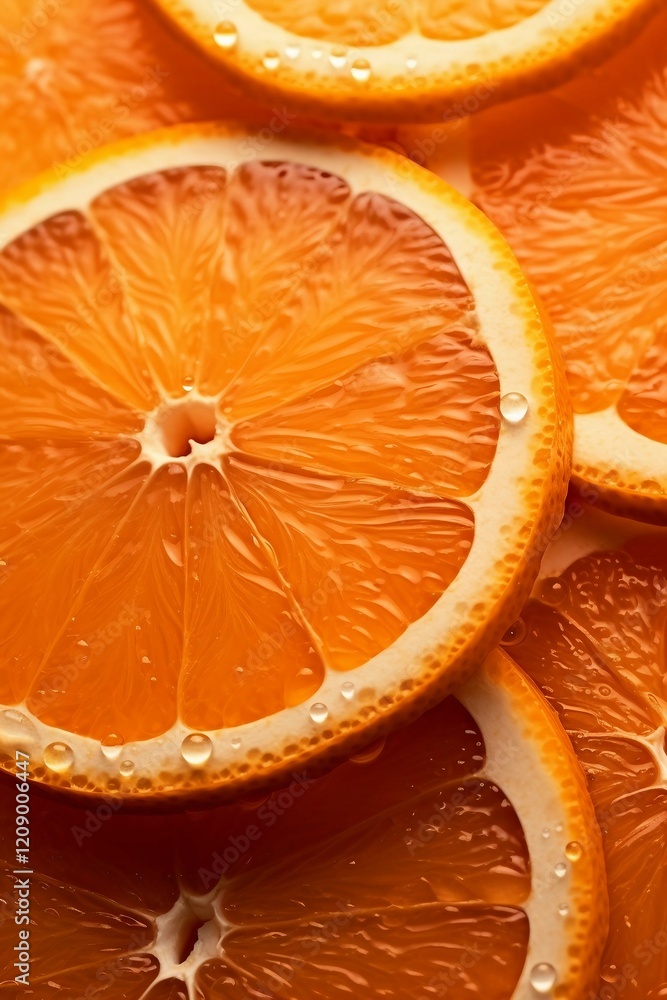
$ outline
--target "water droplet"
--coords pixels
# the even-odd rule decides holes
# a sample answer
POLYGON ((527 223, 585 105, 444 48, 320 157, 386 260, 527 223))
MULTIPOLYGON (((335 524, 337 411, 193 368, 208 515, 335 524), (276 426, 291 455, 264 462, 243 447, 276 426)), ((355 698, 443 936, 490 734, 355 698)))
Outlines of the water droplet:
POLYGON ((566 916, 569 912, 569 907, 567 903, 563 903, 559 905, 558 910, 559 915, 566 916))
POLYGON ((369 62, 365 59, 357 59, 352 63, 351 70, 351 74, 354 79, 359 82, 367 82, 371 75, 371 67, 369 62))
POLYGON ((548 839, 550 835, 550 833, 549 829, 545 828, 542 832, 542 836, 544 839, 548 839))
POLYGON ((313 722, 322 723, 327 719, 329 713, 327 706, 322 703, 318 702, 311 705, 309 714, 313 722))
POLYGON ((526 626, 522 619, 518 619, 505 633, 501 640, 501 645, 506 646, 512 646, 517 645, 522 642, 526 635, 526 626))
POLYGON ((228 50, 233 48, 236 44, 238 40, 238 33, 235 25, 229 21, 222 21, 216 28, 214 34, 214 40, 219 47, 228 50))
POLYGON ((37 736, 37 729, 27 716, 15 709, 8 709, 0 712, 0 734, 9 742, 20 748, 25 745, 25 741, 33 741, 37 736))
POLYGON ((120 763, 119 769, 120 773, 124 776, 130 776, 134 772, 135 766, 133 761, 129 760, 125 760, 120 763))
POLYGON ((343 48, 338 47, 333 49, 329 57, 329 60, 332 66, 337 69, 341 69, 345 66, 347 59, 347 51, 343 48))
POLYGON ((322 58, 323 53, 322 50, 318 49, 314 49, 313 51, 312 49, 312 56, 314 59, 318 59, 322 58))
POLYGON ((418 62, 417 58, 413 57, 408 57, 406 60, 406 68, 411 71, 416 69, 418 62))
POLYGON ((181 750, 183 758, 190 764, 194 766, 200 765, 206 762, 210 757, 212 752, 213 746, 211 739, 207 735, 200 733, 194 733, 185 737, 181 745, 181 750))
POLYGON ((193 376, 187 376, 183 378, 182 387, 185 392, 189 392, 193 389, 195 384, 195 380, 193 376))
POLYGON ((567 594, 567 586, 561 579, 553 577, 545 579, 542 583, 540 589, 540 600, 545 603, 551 606, 556 606, 562 603, 567 594))
POLYGON ((554 869, 554 873, 558 878, 562 878, 566 875, 567 871, 567 867, 565 863, 560 862, 555 865, 554 869))
POLYGON ((610 687, 606 685, 602 685, 598 688, 598 692, 600 696, 606 698, 608 697, 613 693, 610 687))
POLYGON ((509 424, 519 424, 525 417, 528 411, 528 402, 525 396, 517 392, 511 392, 506 394, 501 398, 499 406, 501 415, 509 424))
POLYGON ((285 53, 288 58, 293 59, 297 59, 301 53, 301 49, 299 45, 290 44, 285 47, 285 53))
POLYGON ((280 57, 278 52, 272 50, 266 53, 263 58, 262 63, 265 69, 272 71, 276 70, 280 64, 280 57))
POLYGON ((350 700, 355 696, 356 690, 354 683, 350 681, 345 681, 341 686, 341 694, 346 700, 350 700))
POLYGON ((529 980, 532 987, 538 994, 545 995, 551 992, 556 982, 557 975, 553 966, 548 963, 537 963, 531 970, 529 980))
POLYGON ((234 736, 230 742, 232 749, 237 750, 241 748, 242 742, 240 738, 234 736))
POLYGON ((565 855, 567 859, 573 862, 580 860, 583 854, 583 848, 581 844, 575 841, 567 843, 565 850, 565 855))
POLYGON ((119 734, 112 733, 101 740, 101 748, 102 752, 107 759, 112 760, 116 759, 120 754, 124 745, 124 740, 119 734))
POLYGON ((59 742, 50 743, 44 750, 43 755, 44 762, 48 768, 58 773, 63 773, 71 767, 74 762, 74 754, 71 748, 67 744, 59 742))

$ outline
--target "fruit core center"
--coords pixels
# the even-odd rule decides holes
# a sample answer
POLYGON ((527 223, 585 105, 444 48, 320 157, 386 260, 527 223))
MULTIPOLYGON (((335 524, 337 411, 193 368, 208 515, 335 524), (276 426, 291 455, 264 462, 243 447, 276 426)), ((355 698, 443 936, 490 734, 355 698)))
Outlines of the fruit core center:
POLYGON ((230 450, 229 437, 230 425, 216 413, 216 401, 211 397, 191 396, 165 402, 147 415, 144 428, 138 436, 145 456, 155 464, 160 464, 177 459, 188 459, 192 461, 213 461, 230 450))
POLYGON ((211 400, 189 399, 162 407, 156 418, 157 427, 166 454, 175 458, 187 456, 192 453, 192 443, 206 444, 214 440, 217 429, 215 406, 211 400))
MULTIPOLYGON (((212 960, 223 957, 224 951, 223 942, 228 926, 216 906, 218 887, 203 897, 182 892, 170 910, 156 918, 156 929, 154 941, 146 951, 153 955, 159 963, 159 973, 151 986, 151 990, 164 980, 178 979, 184 987, 188 1000, 194 1000, 201 995, 196 983, 201 967, 212 960)), ((150 991, 145 997, 150 998, 150 991)))

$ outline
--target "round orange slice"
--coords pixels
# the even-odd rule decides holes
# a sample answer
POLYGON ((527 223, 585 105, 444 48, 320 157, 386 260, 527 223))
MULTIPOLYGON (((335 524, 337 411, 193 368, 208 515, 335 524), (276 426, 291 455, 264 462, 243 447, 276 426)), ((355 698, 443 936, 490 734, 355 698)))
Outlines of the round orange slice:
POLYGON ((562 720, 588 776, 588 785, 602 831, 609 885, 611 925, 596 996, 603 1000, 657 1000, 667 989, 667 937, 664 908, 667 877, 663 859, 667 848, 667 676, 665 672, 665 627, 667 619, 667 532, 637 523, 582 508, 574 498, 566 522, 545 557, 541 580, 511 634, 506 650, 539 685, 562 720))
POLYGON ((563 352, 575 411, 574 474, 580 485, 586 484, 589 496, 613 511, 662 522, 667 516, 667 352, 665 317, 667 302, 667 229, 659 208, 667 190, 665 119, 667 115, 667 59, 662 41, 667 31, 667 17, 663 12, 636 42, 597 72, 587 74, 561 88, 472 119, 466 138, 464 129, 402 138, 418 160, 442 170, 497 223, 547 307, 563 352), (448 159, 456 165, 448 174, 448 159))
MULTIPOLYGON (((468 686, 408 727, 316 781, 304 771, 293 772, 289 786, 263 800, 176 816, 132 816, 114 798, 81 804, 32 789, 30 875, 15 874, 14 835, 15 784, 4 774, 0 789, 2 894, 6 919, 0 927, 3 955, 22 957, 14 917, 26 877, 29 884, 30 947, 23 952, 30 985, 20 985, 20 996, 148 1000, 271 1000, 333 1000, 341 994, 398 1000, 444 997, 507 1000, 585 996, 594 985, 607 924, 607 901, 600 839, 581 769, 556 718, 532 684, 502 654, 496 653, 468 686)), ((6 991, 21 969, 0 973, 6 991)))
POLYGON ((17 731, 29 731, 37 778, 80 788, 142 794, 216 785, 228 791, 345 750, 434 701, 474 665, 517 615, 562 508, 570 442, 567 404, 538 310, 506 245, 478 211, 442 182, 389 151, 338 140, 273 140, 265 151, 262 134, 213 124, 168 130, 105 150, 59 183, 46 176, 0 206, 0 290, 2 350, 2 568, 8 627, 0 686, 3 744, 11 749, 17 731))
POLYGON ((609 53, 641 25, 659 5, 655 0, 492 0, 373 0, 361 5, 350 0, 224 0, 214 5, 205 0, 155 0, 162 9, 247 93, 269 100, 286 100, 291 107, 320 116, 379 121, 434 121, 469 114, 498 101, 546 87, 609 53))

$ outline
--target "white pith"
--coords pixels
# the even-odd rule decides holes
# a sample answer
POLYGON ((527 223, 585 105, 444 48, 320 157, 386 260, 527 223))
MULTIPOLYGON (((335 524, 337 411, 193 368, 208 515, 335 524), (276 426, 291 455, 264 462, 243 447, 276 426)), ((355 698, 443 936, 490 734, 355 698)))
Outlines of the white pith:
MULTIPOLYGON (((550 369, 536 370, 534 341, 526 334, 526 316, 538 322, 537 311, 526 289, 519 287, 491 239, 483 239, 470 225, 470 206, 454 192, 444 188, 438 196, 409 176, 398 176, 377 155, 304 141, 297 144, 275 137, 271 144, 269 159, 307 163, 344 177, 355 194, 369 189, 403 202, 442 235, 476 301, 480 339, 487 344, 499 372, 501 394, 518 391, 528 399, 528 415, 516 426, 501 422, 496 456, 486 481, 477 494, 465 499, 476 516, 475 536, 468 558, 452 584, 426 615, 412 624, 391 646, 360 667, 344 673, 328 672, 315 700, 328 706, 326 725, 311 719, 309 702, 241 727, 207 731, 214 745, 209 760, 197 768, 206 785, 206 774, 267 749, 280 753, 285 746, 326 729, 335 730, 363 706, 376 703, 383 692, 423 673, 424 656, 435 649, 445 660, 477 604, 493 605, 497 566, 517 552, 516 534, 536 515, 527 485, 539 492, 541 474, 532 464, 536 446, 544 447, 554 415, 550 369), (357 693, 352 700, 340 691, 343 683, 352 682, 357 693)), ((50 215, 67 210, 84 210, 102 191, 148 172, 196 164, 233 168, 258 156, 251 144, 239 141, 248 133, 236 127, 195 126, 122 151, 42 189, 25 203, 9 208, 0 216, 0 231, 6 244, 50 215)), ((122 792, 142 791, 141 782, 162 771, 173 775, 175 788, 194 770, 181 755, 182 740, 193 731, 178 721, 159 738, 128 743, 115 759, 103 753, 99 742, 42 724, 22 704, 8 707, 23 714, 26 724, 0 717, 0 749, 14 751, 18 725, 34 768, 44 766, 43 749, 54 741, 70 744, 75 758, 69 773, 88 775, 105 788, 111 779, 122 792), (127 759, 135 764, 131 774, 121 774, 120 764, 127 759)), ((480 229, 490 236, 494 231, 479 218, 480 229)), ((151 453, 150 432, 141 444, 151 453)), ((202 457, 193 450, 191 463, 202 457)))
MULTIPOLYGON (((530 937, 522 974, 510 1000, 535 1000, 536 995, 529 981, 533 966, 543 963, 553 966, 557 975, 554 991, 566 985, 570 977, 572 958, 568 952, 572 944, 574 930, 584 935, 587 918, 578 912, 578 900, 573 888, 573 865, 588 865, 587 851, 593 846, 586 843, 586 821, 565 804, 572 790, 565 788, 563 777, 553 770, 546 748, 526 735, 526 704, 539 696, 523 688, 520 693, 508 689, 484 667, 456 695, 478 723, 486 749, 486 763, 474 778, 498 785, 511 803, 522 824, 530 857, 532 886, 529 898, 521 906, 530 921, 530 937), (582 845, 583 857, 576 862, 567 861, 565 847, 573 841, 582 845), (555 875, 556 866, 566 864, 564 876, 555 875)), ((224 876, 210 892, 198 896, 184 889, 170 910, 156 918, 153 944, 137 950, 136 954, 151 954, 160 964, 158 976, 142 995, 141 1000, 150 1000, 151 991, 158 983, 171 978, 182 982, 189 1000, 198 1000, 197 973, 207 961, 225 958, 225 934, 233 927, 222 913, 226 881, 224 876), (190 954, 181 962, 176 955, 184 924, 194 915, 205 922, 190 954)), ((549 712, 545 705, 538 711, 549 712)))

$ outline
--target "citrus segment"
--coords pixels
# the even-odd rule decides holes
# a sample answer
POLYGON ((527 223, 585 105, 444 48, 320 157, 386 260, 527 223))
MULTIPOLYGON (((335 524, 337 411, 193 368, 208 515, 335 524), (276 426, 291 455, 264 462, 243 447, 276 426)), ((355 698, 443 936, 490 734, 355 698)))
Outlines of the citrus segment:
POLYGON ((667 612, 667 537, 659 530, 648 536, 640 524, 590 512, 546 553, 547 575, 522 614, 526 637, 507 651, 539 685, 560 716, 586 772, 589 787, 603 835, 610 894, 611 926, 599 989, 600 997, 614 990, 629 998, 660 997, 666 982, 663 861, 667 836, 666 749, 667 692, 665 686, 664 635, 667 612))
MULTIPOLYGON (((44 657, 49 656, 54 639, 67 620, 89 574, 110 543, 116 527, 138 495, 146 479, 148 467, 132 468, 139 450, 134 442, 18 442, 4 449, 2 485, 3 512, 2 543, 2 571, 7 584, 4 598, 7 617, 5 644, 6 667, 2 672, 1 687, 5 704, 24 702, 39 671, 44 671, 44 657)), ((56 670, 50 692, 55 703, 69 683, 66 673, 56 670)), ((82 646, 72 650, 71 669, 79 676, 78 664, 86 658, 82 646)), ((87 631, 76 638, 87 644, 95 644, 99 637, 87 631)), ((81 719, 81 725, 89 716, 88 705, 81 719)), ((45 688, 42 705, 49 707, 45 688)), ((113 621, 104 615, 104 628, 113 621)))
POLYGON ((126 308, 122 271, 115 268, 87 220, 77 211, 54 216, 31 230, 4 249, 0 255, 0 296, 5 306, 28 325, 56 345, 92 379, 130 406, 149 410, 157 403, 157 394, 151 383, 141 345, 126 308))
POLYGON ((188 490, 189 514, 187 544, 185 549, 187 598, 185 653, 179 693, 183 721, 194 729, 212 729, 237 725, 263 718, 291 704, 298 704, 318 689, 324 676, 319 644, 309 632, 302 610, 281 576, 264 536, 249 520, 242 505, 245 491, 238 497, 231 477, 205 465, 194 468, 188 490))
POLYGON ((661 40, 667 27, 664 12, 643 34, 605 66, 545 95, 525 99, 516 105, 487 112, 471 123, 469 161, 473 181, 467 191, 501 229, 545 302, 563 350, 576 416, 575 476, 594 485, 607 507, 650 519, 663 520, 667 493, 662 415, 666 396, 665 364, 666 230, 660 208, 665 190, 664 118, 667 111, 667 65, 661 40))
MULTIPOLYGON (((179 814, 137 816, 102 803, 47 798, 42 788, 33 790, 31 818, 34 825, 30 985, 25 996, 84 995, 93 985, 102 997, 204 1000, 285 996, 306 1000, 360 991, 374 998, 430 997, 446 990, 450 996, 529 1000, 546 975, 562 995, 579 996, 593 983, 605 931, 605 891, 599 837, 576 760, 546 703, 505 657, 496 654, 457 699, 450 698, 389 739, 379 753, 368 753, 366 763, 347 762, 316 781, 305 771, 293 773, 289 787, 247 804, 179 814), (586 845, 576 862, 562 860, 571 841, 586 845), (516 804, 505 792, 506 783, 516 789, 516 804), (552 875, 556 864, 566 864, 562 877, 552 875), (38 835, 48 821, 49 838, 38 835)), ((11 906, 15 860, 3 851, 3 896, 11 906)), ((0 783, 3 832, 9 825, 12 782, 0 783)), ((0 925, 2 946, 15 937, 12 922, 0 925)))
POLYGON ((275 471, 230 458, 225 471, 261 537, 265 539, 283 578, 290 581, 293 595, 319 639, 327 665, 342 671, 357 667, 390 645, 411 622, 426 613, 450 584, 465 561, 471 546, 475 523, 469 509, 455 500, 412 494, 383 484, 359 483, 352 479, 316 477, 283 469, 275 471))
POLYGON ((57 345, 44 339, 19 321, 14 315, 3 309, 0 313, 0 390, 2 397, 2 423, 1 432, 4 437, 37 440, 44 438, 61 442, 74 441, 89 434, 91 438, 110 438, 137 433, 143 425, 139 415, 128 408, 98 383, 94 382, 66 357, 57 345))
POLYGON ((439 489, 450 495, 470 496, 482 485, 491 464, 497 440, 499 388, 497 374, 486 351, 468 340, 463 331, 441 332, 412 347, 370 362, 337 379, 335 383, 237 426, 232 437, 241 450, 271 463, 283 459, 287 440, 303 467, 330 474, 351 473, 378 479, 387 478, 395 485, 410 489, 439 489), (473 446, 463 454, 459 443, 464 433, 473 446), (366 428, 373 423, 373 441, 367 439, 366 428), (419 437, 412 431, 418 424, 419 437))
POLYGON ((321 118, 368 122, 450 121, 512 97, 541 90, 569 77, 591 62, 599 62, 635 32, 659 8, 655 0, 593 0, 564 7, 562 0, 374 0, 362 6, 349 0, 296 0, 288 5, 276 0, 241 0, 223 10, 212 9, 204 0, 155 0, 158 6, 247 93, 268 101, 283 100, 288 108, 321 118))
POLYGON ((429 685, 444 691, 503 632, 519 608, 562 498, 568 441, 567 412, 541 320, 509 253, 470 206, 424 172, 402 182, 400 203, 394 196, 398 171, 414 169, 385 151, 344 141, 275 141, 271 162, 256 162, 252 132, 213 125, 161 133, 103 153, 56 186, 47 177, 7 200, 2 220, 8 244, 0 253, 0 300, 17 343, 4 363, 19 366, 12 384, 21 385, 25 354, 40 348, 47 359, 35 374, 36 395, 17 412, 7 397, 5 437, 29 455, 12 473, 11 489, 44 507, 44 524, 19 534, 10 580, 21 623, 40 613, 41 626, 22 635, 22 673, 12 704, 29 718, 41 749, 58 742, 75 754, 68 766, 44 769, 43 779, 69 785, 76 774, 116 784, 121 763, 103 754, 106 737, 121 738, 130 767, 122 791, 150 793, 194 782, 232 787, 288 766, 289 757, 304 759, 369 739, 394 714, 417 710, 429 685), (87 542, 64 554, 64 469, 35 465, 45 444, 77 461, 83 501, 74 536, 87 542), (215 750, 194 773, 180 744, 201 729, 215 750), (44 558, 63 570, 55 594, 36 591, 34 568, 44 558), (151 741, 161 738, 164 765, 156 775, 151 741), (36 425, 32 408, 45 392, 50 408, 36 425), (346 699, 342 671, 359 695, 346 699), (95 446, 104 469, 86 458, 95 446))
MULTIPOLYGON (((390 355, 441 332, 465 331, 467 346, 475 335, 476 322, 471 295, 444 241, 423 220, 399 202, 374 192, 363 192, 344 205, 330 229, 320 233, 316 247, 301 246, 289 271, 290 289, 279 312, 274 305, 264 313, 262 334, 236 381, 224 394, 222 406, 231 419, 247 418, 273 408, 277 398, 287 403, 305 383, 310 390, 330 385, 368 360, 390 355)), ((281 245, 281 261, 284 269, 287 248, 281 245)))

